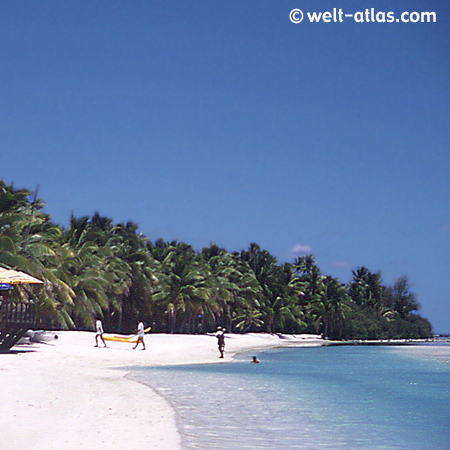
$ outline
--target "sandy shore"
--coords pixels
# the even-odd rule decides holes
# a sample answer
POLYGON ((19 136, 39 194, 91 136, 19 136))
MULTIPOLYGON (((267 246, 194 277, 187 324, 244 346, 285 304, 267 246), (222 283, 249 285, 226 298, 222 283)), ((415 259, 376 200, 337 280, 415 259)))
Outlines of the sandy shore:
POLYGON ((0 354, 0 427, 2 431, 0 450, 23 448, 30 450, 107 450, 117 450, 137 448, 177 450, 181 448, 180 438, 176 426, 174 412, 167 402, 147 387, 125 377, 128 366, 142 366, 218 362, 229 363, 235 355, 241 352, 276 347, 323 345, 323 341, 312 336, 278 336, 265 334, 227 335, 225 359, 219 361, 215 336, 150 334, 146 338, 147 351, 132 350, 132 344, 108 341, 108 348, 94 347, 94 333, 84 332, 57 332, 58 339, 47 343, 14 347, 10 353, 0 354))

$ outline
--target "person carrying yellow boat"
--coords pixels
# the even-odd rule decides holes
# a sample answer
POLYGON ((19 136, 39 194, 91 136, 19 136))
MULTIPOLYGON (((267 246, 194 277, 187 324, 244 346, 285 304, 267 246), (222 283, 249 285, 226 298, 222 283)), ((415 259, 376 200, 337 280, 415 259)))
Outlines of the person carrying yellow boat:
POLYGON ((143 346, 143 350, 145 350, 144 335, 145 335, 144 324, 143 322, 139 322, 137 328, 137 341, 135 347, 132 348, 135 349, 136 349, 140 342, 143 346))
MULTIPOLYGON (((121 335, 103 334, 103 339, 107 341, 123 342, 128 343, 137 343, 138 339, 139 336, 137 334, 127 335, 121 335)), ((147 327, 149 328, 143 329, 144 333, 150 332, 151 328, 152 327, 147 327)))

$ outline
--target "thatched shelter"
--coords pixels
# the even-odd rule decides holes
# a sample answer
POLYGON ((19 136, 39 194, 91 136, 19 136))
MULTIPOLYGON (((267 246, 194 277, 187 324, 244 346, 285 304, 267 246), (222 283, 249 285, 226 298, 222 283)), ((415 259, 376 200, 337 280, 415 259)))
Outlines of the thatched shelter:
POLYGON ((15 285, 24 284, 43 284, 43 282, 25 273, 10 269, 0 268, 0 351, 4 351, 8 350, 19 341, 22 336, 26 333, 28 329, 33 327, 35 323, 35 312, 33 302, 19 302, 11 300, 10 294, 15 285))

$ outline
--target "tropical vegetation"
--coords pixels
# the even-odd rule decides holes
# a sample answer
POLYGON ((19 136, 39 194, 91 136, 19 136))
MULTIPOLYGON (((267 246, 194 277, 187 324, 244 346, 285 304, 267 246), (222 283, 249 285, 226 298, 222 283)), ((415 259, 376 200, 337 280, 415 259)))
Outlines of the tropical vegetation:
POLYGON ((403 276, 390 287, 384 284, 380 273, 375 273, 364 267, 355 268, 351 282, 344 284, 332 276, 323 274, 312 255, 298 257, 292 262, 279 263, 275 257, 255 243, 240 252, 229 252, 215 244, 198 251, 185 242, 158 240, 152 241, 138 231, 138 226, 132 222, 115 224, 112 220, 97 213, 90 217, 72 217, 67 228, 57 224, 43 210, 45 205, 27 189, 19 189, 0 180, 0 264, 4 267, 22 270, 44 281, 42 286, 22 286, 14 290, 16 299, 32 298, 37 308, 39 325, 43 328, 91 330, 96 318, 101 317, 107 331, 128 332, 134 328, 137 320, 143 320, 157 332, 186 333, 202 333, 212 331, 219 323, 232 332, 315 333, 334 339, 369 339, 426 338, 432 335, 432 327, 428 321, 417 313, 419 306, 408 279, 403 276))

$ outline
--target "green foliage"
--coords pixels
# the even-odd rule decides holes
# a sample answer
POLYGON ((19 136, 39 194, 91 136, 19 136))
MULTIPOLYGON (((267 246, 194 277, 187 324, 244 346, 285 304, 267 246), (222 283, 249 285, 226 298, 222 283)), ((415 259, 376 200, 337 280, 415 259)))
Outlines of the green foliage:
POLYGON ((219 324, 234 332, 317 333, 336 339, 422 338, 431 336, 432 328, 428 321, 416 313, 419 306, 406 277, 400 278, 392 287, 384 285, 380 274, 361 266, 353 272, 353 278, 347 286, 331 276, 323 275, 312 255, 297 258, 293 263, 280 264, 275 257, 254 242, 247 249, 232 254, 214 243, 198 252, 184 242, 167 242, 162 239, 152 242, 138 232, 138 226, 132 222, 117 224, 96 212, 92 217, 71 218, 69 227, 65 229, 57 225, 42 211, 44 204, 38 199, 30 200, 31 192, 25 189, 18 190, 0 180, 0 264, 26 272, 44 281, 44 286, 28 286, 17 289, 16 296, 33 298, 38 309, 40 326, 67 329, 91 329, 97 317, 102 317, 107 331, 132 332, 138 319, 142 320, 159 332, 200 333, 211 331, 219 324))

